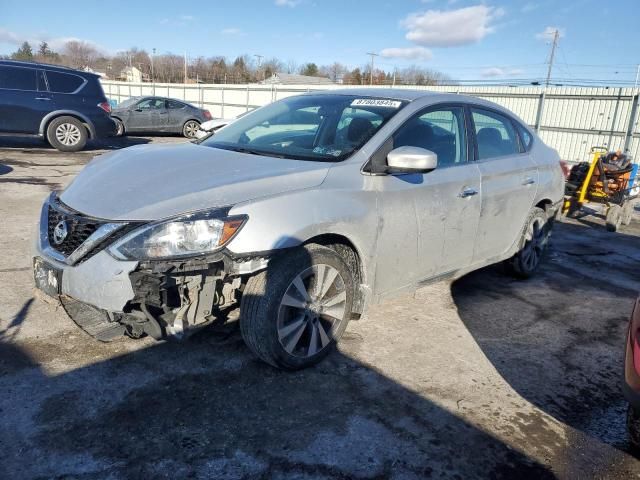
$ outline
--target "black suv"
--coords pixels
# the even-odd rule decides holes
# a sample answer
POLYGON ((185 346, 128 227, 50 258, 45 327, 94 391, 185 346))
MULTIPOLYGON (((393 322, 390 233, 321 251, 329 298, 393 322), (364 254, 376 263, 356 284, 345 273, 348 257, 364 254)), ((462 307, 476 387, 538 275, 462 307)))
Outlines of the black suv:
POLYGON ((110 117, 111 108, 98 79, 98 75, 64 67, 42 64, 4 60, 0 60, 0 133, 32 134, 44 137, 55 148, 62 151, 78 151, 84 147, 88 138, 93 139, 110 136, 115 133, 115 123, 110 117))

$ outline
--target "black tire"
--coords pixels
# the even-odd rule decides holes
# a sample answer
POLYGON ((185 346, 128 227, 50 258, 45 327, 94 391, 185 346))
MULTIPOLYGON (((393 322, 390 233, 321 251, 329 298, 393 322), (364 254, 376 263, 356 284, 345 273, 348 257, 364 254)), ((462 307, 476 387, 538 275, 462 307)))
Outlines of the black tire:
POLYGON ((640 412, 629 405, 627 412, 627 430, 630 443, 632 447, 636 452, 640 452, 640 412))
POLYGON ((183 136, 190 139, 194 139, 197 138, 197 132, 200 126, 199 122, 195 120, 189 120, 183 125, 182 132, 183 136))
POLYGON ((628 226, 632 222, 635 205, 635 201, 628 201, 623 204, 622 210, 622 220, 621 218, 622 225, 628 226))
POLYGON ((606 215, 606 229, 611 232, 616 232, 622 224, 622 207, 616 204, 612 204, 608 209, 606 215))
POLYGON ((56 118, 50 122, 47 128, 46 135, 48 141, 50 145, 60 151, 67 152, 75 152, 83 149, 86 144, 88 136, 87 130, 83 123, 74 117, 68 116, 62 116, 56 118))
MULTIPOLYGON (((256 356, 273 366, 287 370, 297 370, 311 366, 319 362, 331 352, 344 332, 352 312, 355 284, 351 270, 343 258, 335 250, 313 244, 294 249, 272 260, 266 270, 249 278, 242 295, 240 311, 240 328, 243 339, 256 356), (331 330, 321 327, 326 345, 315 335, 315 345, 321 344, 321 348, 314 354, 309 354, 311 347, 307 351, 307 356, 302 356, 286 350, 284 345, 286 337, 280 339, 280 333, 294 323, 305 324, 298 331, 302 331, 297 341, 304 345, 305 338, 310 342, 314 338, 313 329, 319 330, 313 322, 321 324, 321 318, 307 319, 308 310, 297 310, 302 313, 296 322, 292 321, 286 328, 278 330, 283 309, 291 308, 282 304, 294 283, 306 270, 328 266, 337 271, 340 275, 332 281, 340 285, 340 296, 344 290, 344 313, 337 323, 333 324, 331 330)), ((321 313, 316 313, 316 317, 323 317, 321 313)))
POLYGON ((116 130, 114 136, 116 137, 120 137, 124 136, 125 132, 125 128, 123 123, 120 119, 116 118, 113 118, 114 123, 115 121, 116 126, 116 130))
POLYGON ((544 210, 538 207, 534 207, 527 218, 521 236, 518 253, 504 263, 507 273, 521 279, 527 279, 533 276, 538 269, 547 247, 553 224, 553 219, 549 218, 544 210))

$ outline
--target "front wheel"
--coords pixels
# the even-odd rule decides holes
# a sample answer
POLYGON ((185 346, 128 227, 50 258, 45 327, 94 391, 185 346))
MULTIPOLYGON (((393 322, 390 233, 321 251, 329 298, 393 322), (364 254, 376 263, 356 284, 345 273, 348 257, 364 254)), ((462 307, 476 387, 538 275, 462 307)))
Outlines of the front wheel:
POLYGON ((513 257, 505 262, 508 273, 523 279, 529 278, 535 274, 541 262, 544 253, 545 253, 551 233, 552 219, 547 218, 546 212, 542 208, 535 207, 530 213, 527 219, 520 243, 520 249, 513 257))
POLYGON ((184 124, 183 129, 183 136, 187 138, 192 139, 196 138, 200 125, 197 121, 193 120, 189 120, 184 124))
POLYGON ((317 363, 330 353, 344 332, 351 315, 355 285, 351 270, 342 257, 332 249, 316 245, 307 245, 272 260, 266 270, 250 278, 243 292, 240 311, 240 328, 245 343, 260 359, 274 366, 289 370, 303 369, 317 363))

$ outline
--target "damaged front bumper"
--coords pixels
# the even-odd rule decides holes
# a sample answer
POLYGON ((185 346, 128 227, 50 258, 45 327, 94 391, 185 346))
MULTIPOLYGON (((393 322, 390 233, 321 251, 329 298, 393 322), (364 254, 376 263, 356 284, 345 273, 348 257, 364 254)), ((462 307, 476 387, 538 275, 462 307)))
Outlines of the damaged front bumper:
POLYGON ((236 305, 246 276, 266 268, 269 260, 268 254, 237 257, 225 251, 189 259, 139 262, 116 259, 105 250, 117 239, 141 224, 130 222, 110 222, 84 216, 61 204, 53 194, 43 205, 40 221, 40 228, 34 246, 34 277, 37 288, 60 301, 71 318, 88 333, 101 340, 108 340, 126 333, 136 338, 145 334, 158 338, 165 336, 182 336, 195 329, 224 317, 227 310, 236 305))

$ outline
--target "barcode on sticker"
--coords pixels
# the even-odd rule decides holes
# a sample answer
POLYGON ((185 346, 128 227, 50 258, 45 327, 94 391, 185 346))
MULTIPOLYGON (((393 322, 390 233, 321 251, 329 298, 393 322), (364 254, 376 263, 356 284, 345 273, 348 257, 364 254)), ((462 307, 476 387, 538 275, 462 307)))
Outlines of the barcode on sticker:
POLYGON ((365 106, 381 107, 392 108, 399 108, 403 102, 394 100, 384 99, 379 99, 369 98, 367 99, 354 99, 351 104, 350 107, 365 106))

